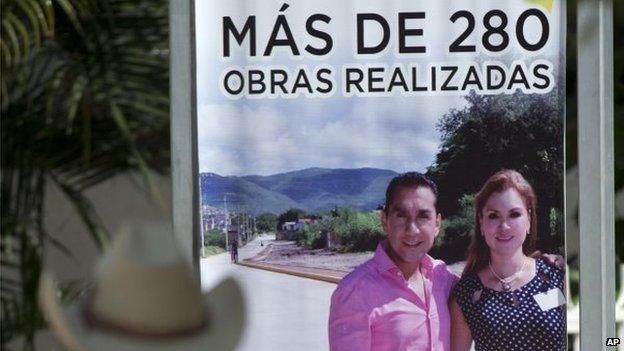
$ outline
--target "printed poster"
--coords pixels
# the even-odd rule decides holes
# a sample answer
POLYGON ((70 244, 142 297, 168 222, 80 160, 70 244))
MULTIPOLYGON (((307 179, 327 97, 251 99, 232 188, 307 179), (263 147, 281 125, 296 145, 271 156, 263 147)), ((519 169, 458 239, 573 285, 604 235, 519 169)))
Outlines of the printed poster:
MULTIPOLYGON (((380 242, 392 242, 394 215, 418 225, 411 213, 397 214, 386 193, 392 180, 406 174, 418 174, 435 184, 433 221, 440 216, 432 240, 412 236, 398 240, 406 251, 415 250, 445 264, 446 269, 460 277, 466 268, 472 242, 482 236, 480 258, 472 261, 483 275, 498 263, 499 279, 491 275, 492 290, 511 294, 542 275, 536 259, 523 266, 502 266, 496 261, 505 247, 516 245, 528 257, 524 241, 531 240, 531 250, 564 256, 564 178, 563 137, 565 94, 565 2, 556 0, 464 1, 232 1, 215 0, 195 2, 197 118, 200 197, 202 277, 205 286, 215 279, 203 266, 221 256, 238 262, 237 269, 250 269, 254 266, 330 277, 329 294, 337 288, 336 282, 373 258, 380 242), (534 196, 519 190, 509 196, 522 202, 499 198, 509 186, 493 189, 492 177, 506 169, 529 185, 534 196), (513 220, 526 216, 516 236, 513 220), (507 211, 515 204, 519 212, 507 211)), ((321 305, 323 325, 292 331, 303 348, 340 349, 339 335, 331 331, 330 296, 321 305)), ((565 315, 565 302, 558 304, 559 293, 551 292, 554 300, 510 297, 505 308, 516 308, 516 300, 565 315)), ((258 321, 252 318, 242 349, 269 346, 274 342, 255 334, 258 321)), ((542 338, 553 345, 566 345, 558 329, 542 338)), ((536 291, 558 289, 568 294, 555 276, 536 291)), ((280 290, 280 285, 263 286, 261 281, 253 286, 269 295, 280 290)), ((480 335, 473 329, 476 345, 488 350, 483 340, 497 335, 480 335)), ((440 330, 441 349, 446 349, 453 335, 440 330)), ((388 248, 391 261, 401 261, 401 249, 388 248)), ((440 307, 440 314, 449 314, 447 307, 440 307)), ((478 328, 477 322, 469 321, 470 328, 478 328)), ((482 293, 490 288, 486 279, 482 293)))

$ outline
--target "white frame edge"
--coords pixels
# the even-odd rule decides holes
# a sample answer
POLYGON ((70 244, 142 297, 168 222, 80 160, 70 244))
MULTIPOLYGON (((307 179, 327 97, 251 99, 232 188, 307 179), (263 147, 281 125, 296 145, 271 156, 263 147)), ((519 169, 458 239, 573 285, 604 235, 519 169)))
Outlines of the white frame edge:
POLYGON ((579 240, 580 262, 580 342, 581 350, 597 350, 606 349, 605 342, 607 337, 615 337, 615 260, 614 203, 613 76, 613 9, 612 0, 579 0, 577 18, 578 91, 579 207, 580 236, 579 240))
POLYGON ((173 231, 185 257, 199 279, 199 211, 198 174, 197 145, 196 91, 195 62, 194 2, 190 0, 172 0, 169 5, 170 49, 170 101, 171 131, 171 147, 173 231))
MULTIPOLYGON (((613 112, 613 19, 612 0, 579 0, 577 17, 578 81, 579 178, 580 270, 580 303, 581 350, 605 349, 605 338, 615 336, 615 298, 614 187, 613 112)), ((199 278, 199 211, 197 137, 195 65, 194 4, 192 0, 172 0, 169 7, 170 47, 171 152, 173 201, 173 230, 185 256, 199 278)))

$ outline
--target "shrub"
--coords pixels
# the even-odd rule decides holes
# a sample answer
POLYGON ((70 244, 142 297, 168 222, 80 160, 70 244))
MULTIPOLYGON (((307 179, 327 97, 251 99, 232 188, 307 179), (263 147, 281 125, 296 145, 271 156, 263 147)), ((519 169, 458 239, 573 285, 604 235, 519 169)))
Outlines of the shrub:
POLYGON ((377 213, 372 212, 364 213, 358 212, 350 208, 340 208, 333 211, 331 216, 326 216, 319 222, 305 227, 302 231, 302 237, 300 243, 308 247, 317 248, 325 247, 328 233, 332 233, 337 236, 344 250, 349 252, 366 251, 371 251, 375 249, 378 242, 384 238, 384 234, 377 213))
POLYGON ((267 212, 263 213, 256 217, 256 226, 258 231, 262 233, 263 232, 273 232, 276 230, 278 221, 277 215, 267 212))
POLYGON ((206 257, 218 254, 225 252, 226 251, 222 248, 218 246, 206 246, 203 248, 203 252, 199 252, 202 254, 202 257, 206 257))
POLYGON ((378 216, 374 213, 359 213, 349 209, 340 209, 333 231, 340 239, 341 244, 344 246, 346 251, 370 251, 374 250, 377 244, 384 236, 378 216))
POLYGON ((204 246, 216 246, 225 249, 226 245, 225 238, 225 233, 222 231, 218 229, 211 229, 204 233, 204 246))
POLYGON ((303 245, 313 249, 317 249, 326 247, 327 241, 327 234, 331 229, 331 218, 325 218, 318 222, 313 224, 306 225, 303 230, 299 231, 299 235, 297 241, 299 245, 303 245))

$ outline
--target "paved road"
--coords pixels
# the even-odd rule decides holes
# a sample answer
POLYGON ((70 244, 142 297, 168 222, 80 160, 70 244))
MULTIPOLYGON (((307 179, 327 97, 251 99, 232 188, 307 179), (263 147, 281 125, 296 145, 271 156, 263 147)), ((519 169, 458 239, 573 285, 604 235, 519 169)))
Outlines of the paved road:
MULTIPOLYGON (((328 349, 327 332, 327 324, 330 296, 336 285, 329 283, 230 264, 229 253, 224 253, 201 260, 202 289, 208 290, 225 276, 230 275, 236 277, 243 287, 247 305, 247 327, 237 350, 252 351, 280 351, 301 350, 320 351, 328 349)), ((253 256, 264 248, 260 246, 260 239, 267 243, 275 237, 262 236, 239 249, 239 259, 253 256)))

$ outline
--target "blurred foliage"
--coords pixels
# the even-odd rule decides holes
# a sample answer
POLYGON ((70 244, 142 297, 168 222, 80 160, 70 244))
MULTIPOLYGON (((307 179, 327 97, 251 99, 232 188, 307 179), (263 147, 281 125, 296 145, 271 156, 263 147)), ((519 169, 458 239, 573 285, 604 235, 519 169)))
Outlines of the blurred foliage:
POLYGON ((220 247, 224 249, 226 248, 225 235, 225 234, 222 230, 218 229, 212 229, 207 231, 206 231, 203 236, 204 240, 204 246, 213 246, 220 247))
POLYGON ((73 205, 76 211, 88 229, 88 235, 100 249, 107 244, 108 236, 92 206, 84 194, 85 190, 119 173, 134 170, 142 177, 144 187, 164 211, 166 207, 152 178, 151 171, 166 172, 169 166, 168 3, 163 1, 29 0, 1 0, 2 30, 0 40, 0 96, 2 149, 1 154, 1 189, 2 313, 1 348, 16 336, 24 336, 23 350, 33 350, 33 334, 44 325, 36 300, 44 245, 52 244, 72 257, 65 246, 47 233, 43 223, 45 189, 48 182, 56 185, 73 205))

